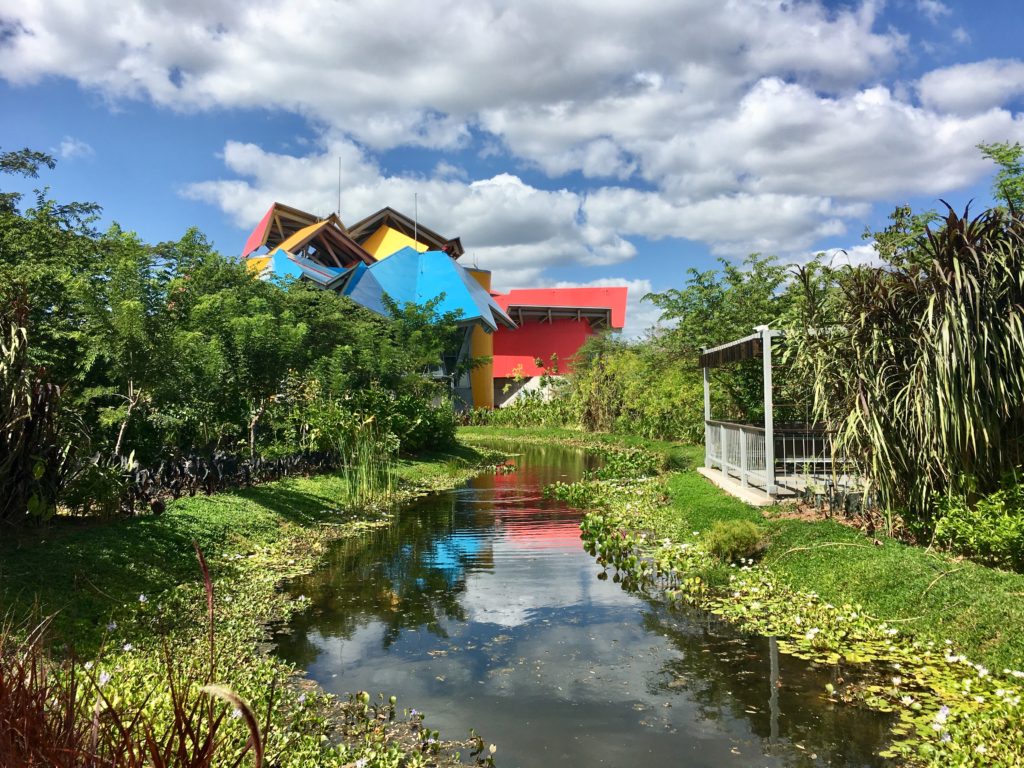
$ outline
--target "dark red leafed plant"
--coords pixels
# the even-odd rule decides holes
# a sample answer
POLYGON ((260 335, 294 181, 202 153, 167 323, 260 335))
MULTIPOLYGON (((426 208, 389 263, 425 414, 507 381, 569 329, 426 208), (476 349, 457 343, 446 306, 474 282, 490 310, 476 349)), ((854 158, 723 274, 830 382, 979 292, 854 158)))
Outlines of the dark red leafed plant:
POLYGON ((209 628, 209 659, 199 664, 175 660, 170 642, 163 643, 161 658, 169 706, 150 711, 146 705, 156 691, 127 707, 108 695, 106 676, 96 673, 91 665, 79 663, 73 656, 58 660, 46 651, 47 621, 26 632, 7 623, 0 632, 0 766, 7 768, 172 768, 208 768, 213 765, 238 767, 251 756, 256 768, 264 766, 264 734, 269 730, 273 692, 262 732, 253 708, 232 689, 212 683, 216 669, 215 622, 212 580, 204 557, 196 545, 204 580, 209 628), (250 735, 243 745, 224 727, 232 710, 245 724, 250 735))
POLYGON ((29 356, 29 336, 26 327, 27 308, 22 297, 0 291, 0 490, 0 524, 19 524, 30 518, 45 518, 55 510, 57 495, 67 467, 67 456, 58 431, 59 387, 47 381, 43 371, 33 369, 29 356))

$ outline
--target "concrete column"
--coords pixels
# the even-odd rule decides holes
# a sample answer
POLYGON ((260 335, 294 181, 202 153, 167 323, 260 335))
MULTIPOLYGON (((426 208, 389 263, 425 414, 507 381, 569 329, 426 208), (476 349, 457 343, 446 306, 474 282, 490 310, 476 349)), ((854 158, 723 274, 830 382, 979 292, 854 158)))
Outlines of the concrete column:
MULTIPOLYGON (((471 339, 470 354, 473 358, 484 357, 493 358, 488 362, 474 369, 470 373, 473 407, 490 409, 494 409, 494 387, 493 372, 494 334, 487 331, 481 324, 474 328, 471 339)), ((483 270, 468 269, 469 274, 489 293, 491 286, 491 272, 483 270)))

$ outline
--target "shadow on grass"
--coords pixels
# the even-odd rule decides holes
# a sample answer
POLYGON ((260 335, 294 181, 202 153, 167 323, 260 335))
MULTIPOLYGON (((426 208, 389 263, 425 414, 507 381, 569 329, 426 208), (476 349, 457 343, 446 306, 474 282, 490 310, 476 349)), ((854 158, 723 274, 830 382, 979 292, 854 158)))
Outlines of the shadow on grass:
POLYGON ((294 478, 263 486, 206 497, 183 498, 171 503, 164 515, 86 524, 69 520, 54 521, 48 528, 29 532, 0 543, 0 614, 16 621, 32 613, 54 615, 53 636, 88 654, 100 644, 108 622, 138 601, 141 594, 156 595, 179 584, 200 582, 191 541, 198 541, 215 571, 229 568, 223 556, 236 553, 247 554, 283 538, 283 525, 310 527, 331 518, 344 483, 334 474, 311 478, 294 478))

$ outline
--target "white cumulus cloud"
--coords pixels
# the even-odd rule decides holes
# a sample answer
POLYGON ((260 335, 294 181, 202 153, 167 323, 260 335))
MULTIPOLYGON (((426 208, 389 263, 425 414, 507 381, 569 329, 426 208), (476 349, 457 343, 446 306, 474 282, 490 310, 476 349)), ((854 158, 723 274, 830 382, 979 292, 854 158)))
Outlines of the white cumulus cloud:
MULTIPOLYGON (((274 199, 323 214, 337 206, 338 157, 342 157, 342 218, 350 222, 386 204, 407 211, 418 193, 423 220, 439 231, 463 237, 468 257, 511 281, 536 281, 550 265, 611 265, 633 257, 638 249, 630 238, 688 238, 728 256, 755 250, 790 255, 808 252, 820 241, 860 230, 873 205, 920 195, 942 195, 977 182, 992 171, 975 147, 980 142, 1024 140, 1024 117, 1011 107, 1024 91, 1024 63, 1014 59, 955 64, 924 74, 913 87, 902 85, 899 68, 910 61, 909 36, 883 19, 881 0, 836 4, 818 0, 561 0, 400 3, 395 0, 92 0, 0 0, 0 78, 23 85, 63 76, 114 101, 141 99, 177 113, 238 109, 283 111, 306 118, 317 138, 300 154, 290 155, 225 137, 223 174, 188 185, 183 194, 215 204, 241 226, 251 226, 274 199), (427 173, 385 173, 377 160, 383 151, 404 146, 435 149, 427 173), (477 175, 460 160, 467 154, 506 159, 505 171, 477 175)), ((935 20, 951 15, 941 0, 916 0, 919 13, 935 20)))
POLYGON ((1024 61, 1017 59, 989 59, 983 61, 956 65, 927 72, 917 83, 922 104, 936 110, 967 115, 974 115, 999 107, 1024 94, 1024 61))

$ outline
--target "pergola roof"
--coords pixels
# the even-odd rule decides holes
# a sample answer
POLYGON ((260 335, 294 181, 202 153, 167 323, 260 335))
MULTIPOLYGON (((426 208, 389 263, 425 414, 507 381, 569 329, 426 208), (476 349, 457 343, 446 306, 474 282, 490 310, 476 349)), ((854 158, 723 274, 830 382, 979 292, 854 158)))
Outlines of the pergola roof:
POLYGON ((528 321, 551 322, 558 319, 587 320, 593 328, 610 327, 612 318, 612 307, 559 306, 541 305, 509 304, 506 309, 508 315, 520 325, 528 321))
POLYGON ((763 346, 761 334, 756 333, 749 336, 720 345, 703 351, 699 359, 699 367, 706 368, 714 368, 728 364, 763 357, 763 346))

